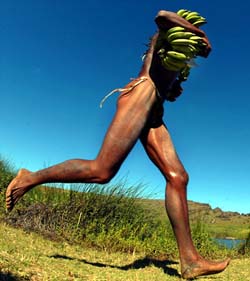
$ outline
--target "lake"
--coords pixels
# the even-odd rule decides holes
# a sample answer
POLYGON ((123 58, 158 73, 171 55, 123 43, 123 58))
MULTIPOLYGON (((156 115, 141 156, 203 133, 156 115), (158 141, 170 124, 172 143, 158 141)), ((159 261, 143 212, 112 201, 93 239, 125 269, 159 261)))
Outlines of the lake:
POLYGON ((229 249, 231 249, 238 246, 246 241, 242 239, 233 239, 219 238, 215 238, 215 240, 217 243, 226 247, 229 249))

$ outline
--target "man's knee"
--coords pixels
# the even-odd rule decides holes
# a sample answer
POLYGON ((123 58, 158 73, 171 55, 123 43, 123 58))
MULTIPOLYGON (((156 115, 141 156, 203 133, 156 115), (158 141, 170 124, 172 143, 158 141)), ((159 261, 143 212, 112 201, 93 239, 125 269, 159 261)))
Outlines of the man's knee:
POLYGON ((115 176, 116 172, 114 169, 109 169, 111 168, 106 167, 103 165, 97 164, 99 165, 96 165, 94 173, 95 175, 95 182, 100 184, 104 184, 109 183, 114 176, 115 176))
POLYGON ((95 182, 99 184, 106 184, 110 182, 110 181, 113 177, 112 175, 104 173, 99 174, 96 178, 96 181, 95 182))
POLYGON ((169 173, 167 179, 168 182, 172 184, 170 185, 177 186, 183 188, 185 188, 187 186, 189 179, 188 173, 187 173, 185 169, 181 169, 183 170, 173 170, 170 172, 169 173))

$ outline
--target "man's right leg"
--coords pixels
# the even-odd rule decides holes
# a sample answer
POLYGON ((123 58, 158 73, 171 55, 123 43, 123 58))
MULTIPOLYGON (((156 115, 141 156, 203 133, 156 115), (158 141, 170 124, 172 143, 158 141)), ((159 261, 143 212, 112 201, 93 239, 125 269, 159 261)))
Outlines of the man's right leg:
MULTIPOLYGON (((6 192, 6 206, 8 210, 12 210, 17 201, 28 191, 35 186, 40 184, 52 182, 61 182, 66 183, 71 182, 94 183, 106 183, 113 177, 137 140, 144 126, 156 98, 154 86, 149 78, 129 92, 125 94, 121 94, 118 100, 117 111, 105 137, 103 144, 97 157, 95 160, 87 160, 77 159, 69 160, 57 165, 32 173, 24 169, 20 170, 16 178, 9 185, 6 192)), ((135 80, 132 84, 136 82, 135 80)))

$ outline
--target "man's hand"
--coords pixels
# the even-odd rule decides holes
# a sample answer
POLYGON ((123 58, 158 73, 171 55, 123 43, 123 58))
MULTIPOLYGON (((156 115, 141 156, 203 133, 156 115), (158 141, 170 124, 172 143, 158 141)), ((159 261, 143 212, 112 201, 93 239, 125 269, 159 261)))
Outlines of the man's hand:
POLYGON ((202 48, 200 53, 198 55, 202 57, 207 58, 212 49, 211 46, 211 45, 207 37, 206 38, 206 34, 203 38, 202 36, 203 41, 207 44, 202 48))

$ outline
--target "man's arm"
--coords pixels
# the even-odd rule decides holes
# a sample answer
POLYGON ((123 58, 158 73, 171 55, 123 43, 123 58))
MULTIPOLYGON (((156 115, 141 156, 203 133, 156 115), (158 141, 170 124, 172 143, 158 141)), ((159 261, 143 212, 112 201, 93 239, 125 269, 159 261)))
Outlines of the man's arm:
POLYGON ((211 50, 211 45, 204 31, 196 27, 176 13, 168 11, 162 10, 160 11, 159 11, 155 19, 155 21, 160 31, 161 30, 167 30, 173 27, 178 26, 184 27, 186 30, 194 33, 199 36, 203 38, 203 39, 206 44, 202 51, 199 55, 203 57, 207 57, 209 54, 211 50))
POLYGON ((162 10, 160 10, 157 15, 155 19, 156 24, 158 25, 159 29, 164 30, 166 30, 176 26, 180 26, 184 27, 188 31, 192 32, 202 37, 205 37, 205 32, 196 27, 186 20, 174 12, 162 10))

